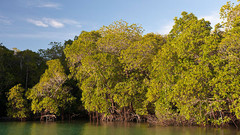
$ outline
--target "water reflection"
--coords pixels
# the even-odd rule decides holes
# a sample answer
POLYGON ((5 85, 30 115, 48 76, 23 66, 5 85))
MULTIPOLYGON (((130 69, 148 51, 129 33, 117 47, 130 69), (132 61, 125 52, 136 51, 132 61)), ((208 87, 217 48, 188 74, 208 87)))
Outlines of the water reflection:
POLYGON ((10 122, 6 122, 4 123, 0 123, 0 135, 13 135, 18 134, 23 135, 21 134, 28 135, 29 135, 28 128, 29 130, 29 124, 28 126, 25 122, 21 123, 14 123, 16 122, 12 123, 10 122))
POLYGON ((43 122, 44 123, 38 122, 0 122, 0 135, 240 135, 240 131, 234 128, 219 129, 211 128, 189 127, 168 127, 150 126, 145 123, 137 123, 115 122, 102 122, 98 123, 82 122, 77 121, 73 122, 51 122, 47 123, 43 122))
POLYGON ((93 134, 106 135, 155 135, 240 135, 240 131, 234 128, 223 129, 217 128, 219 129, 211 128, 191 127, 167 127, 151 126, 145 123, 129 123, 113 122, 110 122, 106 123, 85 123, 84 128, 83 135, 93 134))

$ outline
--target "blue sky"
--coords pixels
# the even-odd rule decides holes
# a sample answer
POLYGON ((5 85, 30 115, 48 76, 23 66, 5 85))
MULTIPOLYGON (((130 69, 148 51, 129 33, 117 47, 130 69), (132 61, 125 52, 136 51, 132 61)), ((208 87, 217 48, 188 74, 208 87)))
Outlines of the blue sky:
POLYGON ((151 32, 162 34, 167 34, 174 23, 172 18, 180 16, 182 11, 192 12, 193 13, 200 18, 204 18, 210 21, 214 24, 220 21, 219 16, 219 11, 222 5, 223 5, 229 0, 0 0, 0 42, 8 48, 11 49, 15 47, 21 50, 29 49, 35 51, 39 49, 45 49, 51 46, 48 45, 51 41, 64 42, 64 40, 73 39, 75 35, 79 35, 83 30, 87 31, 96 30, 104 25, 108 25, 115 21, 122 19, 130 23, 135 23, 141 25, 145 30, 144 34, 151 32))

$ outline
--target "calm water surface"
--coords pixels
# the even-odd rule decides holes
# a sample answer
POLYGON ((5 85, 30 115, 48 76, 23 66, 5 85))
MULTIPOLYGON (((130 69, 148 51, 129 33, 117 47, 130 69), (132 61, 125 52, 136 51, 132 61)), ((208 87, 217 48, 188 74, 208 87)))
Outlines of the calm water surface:
POLYGON ((234 128, 222 129, 207 128, 193 127, 168 127, 150 126, 145 123, 105 123, 99 124, 87 122, 48 122, 50 123, 40 122, 0 122, 0 135, 240 135, 240 131, 234 128))

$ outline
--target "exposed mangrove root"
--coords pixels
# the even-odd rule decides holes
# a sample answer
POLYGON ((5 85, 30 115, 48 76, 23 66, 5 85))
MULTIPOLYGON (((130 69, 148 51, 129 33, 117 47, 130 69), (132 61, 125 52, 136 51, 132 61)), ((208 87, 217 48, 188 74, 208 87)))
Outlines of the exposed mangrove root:
POLYGON ((134 122, 145 122, 147 121, 147 117, 145 116, 141 116, 137 114, 130 108, 126 107, 120 110, 118 110, 113 107, 114 108, 109 109, 109 113, 103 113, 93 112, 89 112, 89 115, 90 121, 98 121, 98 120, 110 122, 117 121, 134 122))

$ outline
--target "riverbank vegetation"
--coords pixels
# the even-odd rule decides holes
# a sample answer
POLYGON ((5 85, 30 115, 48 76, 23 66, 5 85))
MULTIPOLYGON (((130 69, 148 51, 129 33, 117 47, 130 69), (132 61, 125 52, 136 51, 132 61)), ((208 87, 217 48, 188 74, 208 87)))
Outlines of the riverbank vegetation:
POLYGON ((166 125, 204 125, 223 126, 231 124, 238 127, 240 123, 240 4, 235 5, 229 2, 221 8, 220 14, 223 21, 212 28, 209 21, 197 18, 193 13, 182 12, 181 16, 174 19, 175 23, 172 29, 168 35, 161 35, 153 33, 143 34, 143 28, 135 24, 129 24, 124 21, 117 21, 110 25, 101 27, 99 30, 88 32, 84 31, 72 41, 72 40, 65 41, 64 46, 57 42, 53 42, 51 48, 45 50, 41 49, 37 53, 29 50, 21 51, 14 49, 13 51, 8 49, 2 45, 0 47, 0 76, 1 116, 8 114, 9 117, 18 118, 38 118, 38 116, 46 114, 51 114, 71 119, 75 117, 86 113, 92 119, 107 121, 146 121, 166 125))

